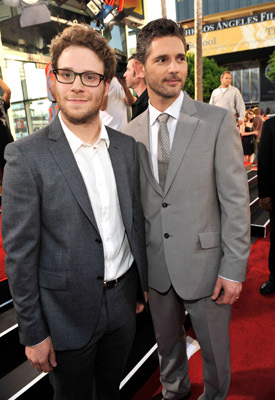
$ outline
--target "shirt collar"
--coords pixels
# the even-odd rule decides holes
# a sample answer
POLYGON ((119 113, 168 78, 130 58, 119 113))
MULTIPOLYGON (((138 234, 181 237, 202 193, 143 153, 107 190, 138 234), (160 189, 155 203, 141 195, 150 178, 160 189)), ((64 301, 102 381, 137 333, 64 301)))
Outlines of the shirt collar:
MULTIPOLYGON (((82 145, 88 146, 92 146, 91 145, 84 142, 76 135, 69 129, 62 119, 61 114, 62 113, 58 113, 58 115, 62 128, 71 148, 71 149, 74 155, 82 145)), ((100 141, 105 141, 107 149, 108 147, 109 149, 110 142, 107 131, 104 125, 103 125, 100 120, 101 128, 101 129, 99 137, 97 141, 93 145, 93 147, 97 147, 100 141)))
MULTIPOLYGON (((180 94, 177 98, 164 112, 165 113, 170 114, 168 115, 174 118, 178 120, 180 113, 184 97, 184 93, 182 90, 180 94)), ((151 127, 156 121, 157 117, 163 112, 161 112, 151 105, 150 100, 149 101, 149 122, 151 127)))

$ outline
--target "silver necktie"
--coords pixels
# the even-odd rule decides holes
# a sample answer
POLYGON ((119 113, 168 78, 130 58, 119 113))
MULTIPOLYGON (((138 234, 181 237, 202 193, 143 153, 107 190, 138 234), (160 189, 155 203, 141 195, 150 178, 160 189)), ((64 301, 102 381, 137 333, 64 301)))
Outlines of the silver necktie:
POLYGON ((158 164, 159 180, 159 184, 164 192, 169 160, 170 154, 170 144, 169 133, 167 127, 167 123, 169 115, 165 113, 161 113, 158 118, 159 123, 158 140, 158 164))

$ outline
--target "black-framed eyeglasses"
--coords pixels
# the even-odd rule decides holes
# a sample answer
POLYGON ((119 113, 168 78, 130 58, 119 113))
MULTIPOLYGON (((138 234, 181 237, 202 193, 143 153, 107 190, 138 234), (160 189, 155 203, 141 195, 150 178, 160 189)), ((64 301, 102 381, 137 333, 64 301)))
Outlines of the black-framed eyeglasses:
POLYGON ((102 80, 104 80, 104 75, 90 71, 86 72, 78 73, 71 70, 65 69, 54 69, 53 72, 58 82, 65 84, 72 84, 75 80, 77 75, 78 76, 80 77, 81 82, 84 86, 95 87, 99 86, 102 80))

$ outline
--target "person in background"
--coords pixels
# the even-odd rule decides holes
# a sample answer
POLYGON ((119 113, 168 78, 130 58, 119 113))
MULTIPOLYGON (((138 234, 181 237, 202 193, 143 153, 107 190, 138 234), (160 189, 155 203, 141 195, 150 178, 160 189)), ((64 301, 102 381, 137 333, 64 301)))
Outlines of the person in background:
POLYGON ((116 61, 114 53, 103 37, 89 26, 76 24, 65 29, 51 41, 51 49, 53 72, 55 76, 55 96, 61 110, 49 126, 7 146, 5 155, 7 162, 4 177, 2 196, 2 226, 3 246, 6 252, 6 272, 18 319, 20 340, 25 347, 26 356, 33 367, 40 372, 50 372, 50 381, 54 389, 54 400, 91 400, 96 386, 97 400, 116 400, 120 398, 119 389, 128 355, 132 346, 135 334, 136 314, 143 310, 147 285, 147 265, 145 243, 144 218, 140 200, 139 167, 136 142, 131 138, 103 125, 99 117, 99 110, 115 70, 116 61))
POLYGON ((275 117, 272 117, 264 122, 259 146, 258 161, 258 181, 259 203, 264 210, 270 213, 270 247, 268 263, 269 267, 269 277, 267 281, 262 284, 259 290, 262 295, 269 295, 275 292, 275 117))
POLYGON ((242 125, 245 115, 245 105, 241 94, 239 90, 235 87, 231 86, 231 82, 232 78, 230 71, 226 71, 221 74, 220 79, 221 85, 216 89, 212 92, 211 97, 209 103, 210 104, 225 108, 232 111, 234 115, 238 115, 237 125, 242 125))
POLYGON ((136 101, 134 97, 127 86, 124 77, 113 77, 110 84, 109 92, 104 95, 103 101, 100 110, 100 118, 103 124, 116 130, 120 131, 122 127, 127 123, 127 105, 130 106, 136 101))
POLYGON ((254 158, 253 163, 257 164, 258 158, 258 145, 260 141, 263 123, 263 121, 260 115, 260 111, 259 107, 254 107, 253 110, 254 115, 253 124, 253 128, 256 135, 255 155, 254 158))
POLYGON ((136 64, 140 62, 136 59, 136 55, 134 54, 129 58, 126 71, 124 75, 125 80, 128 87, 134 90, 137 95, 138 96, 136 100, 132 105, 132 120, 147 109, 149 100, 146 85, 144 78, 139 77, 136 72, 136 64))
POLYGON ((197 338, 201 346, 203 361, 204 392, 199 399, 216 400, 226 400, 231 375, 229 329, 232 304, 239 299, 245 277, 250 247, 250 216, 247 177, 244 167, 240 136, 231 111, 193 100, 183 90, 187 76, 186 43, 182 26, 171 20, 161 18, 148 23, 139 33, 137 43, 137 58, 142 65, 141 72, 146 82, 150 103, 148 109, 128 124, 123 131, 137 140, 140 164, 141 196, 145 219, 149 282, 149 301, 158 347, 160 366, 160 377, 163 388, 161 398, 172 400, 187 399, 190 395, 190 385, 184 326, 185 310, 189 315, 197 338))
POLYGON ((250 109, 246 111, 244 121, 244 122, 241 126, 242 143, 244 156, 244 162, 247 162, 251 163, 252 161, 252 157, 255 151, 256 145, 257 135, 257 131, 254 130, 254 115, 253 111, 250 109))
POLYGON ((263 121, 267 120, 268 118, 268 117, 262 108, 260 111, 260 115, 263 121))
POLYGON ((56 101, 54 93, 55 87, 55 77, 53 73, 52 66, 52 62, 50 61, 47 65, 45 69, 46 78, 47 84, 47 90, 48 98, 51 102, 51 104, 49 110, 49 121, 52 122, 53 118, 57 115, 59 111, 59 107, 56 101))
POLYGON ((0 98, 0 183, 2 183, 3 172, 5 164, 4 153, 6 145, 14 140, 9 128, 7 125, 6 117, 6 113, 7 111, 10 107, 11 91, 7 84, 0 78, 0 88, 2 89, 3 93, 1 97, 0 98))

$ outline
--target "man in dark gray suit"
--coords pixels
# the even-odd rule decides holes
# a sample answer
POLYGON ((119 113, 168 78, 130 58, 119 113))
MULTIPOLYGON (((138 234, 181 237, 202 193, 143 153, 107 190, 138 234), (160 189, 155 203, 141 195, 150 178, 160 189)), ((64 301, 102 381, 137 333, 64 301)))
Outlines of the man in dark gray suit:
POLYGON ((115 70, 115 56, 105 40, 89 26, 76 25, 66 29, 52 41, 51 48, 53 69, 56 77, 55 94, 61 111, 51 125, 7 147, 6 154, 7 163, 2 196, 2 230, 4 247, 6 252, 6 270, 18 318, 20 339, 26 347, 26 355, 32 365, 39 371, 50 372, 50 380, 54 388, 54 399, 91 399, 95 380, 98 400, 110 400, 119 399, 119 385, 123 375, 123 370, 135 335, 135 313, 143 310, 144 293, 147 288, 144 219, 140 201, 138 164, 136 144, 132 138, 103 126, 99 118, 99 109, 115 70))
POLYGON ((268 264, 269 264, 269 279, 263 283, 260 288, 260 293, 263 295, 267 295, 275 293, 275 117, 272 117, 264 122, 259 148, 258 175, 259 204, 266 211, 270 212, 270 247, 268 264))
POLYGON ((202 351, 204 372, 204 392, 199 399, 212 400, 225 400, 230 381, 229 326, 232 304, 239 298, 245 277, 250 244, 248 185, 243 163, 243 155, 238 131, 234 124, 233 114, 228 110, 195 101, 182 91, 187 75, 186 44, 182 27, 170 20, 160 19, 147 24, 139 33, 137 47, 137 58, 141 64, 139 73, 146 81, 150 102, 148 110, 133 120, 123 131, 137 139, 140 163, 141 196, 145 219, 149 276, 149 300, 158 346, 161 378, 164 399, 175 400, 188 398, 190 391, 184 327, 185 310, 189 314, 202 351))

